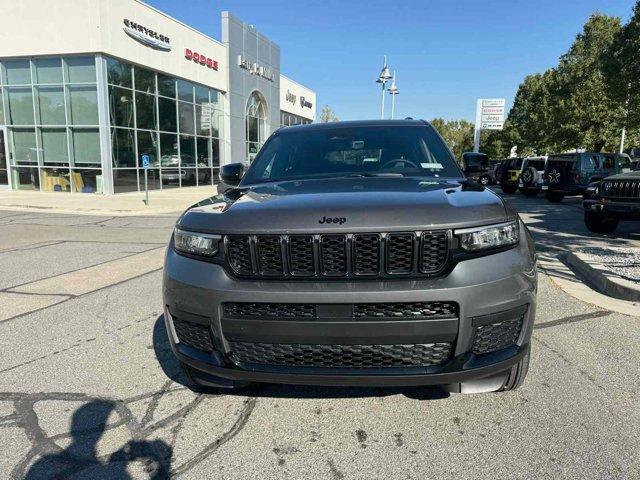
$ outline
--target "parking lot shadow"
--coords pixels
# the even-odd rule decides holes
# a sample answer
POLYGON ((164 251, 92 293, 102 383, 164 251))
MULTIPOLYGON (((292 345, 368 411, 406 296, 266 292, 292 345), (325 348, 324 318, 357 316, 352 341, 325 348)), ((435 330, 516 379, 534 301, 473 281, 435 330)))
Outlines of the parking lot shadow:
MULTIPOLYGON (((280 398, 343 398, 366 397, 380 397, 396 395, 403 395, 414 400, 435 400, 447 398, 451 395, 438 387, 434 386, 400 387, 353 387, 309 386, 274 384, 257 384, 237 391, 221 389, 210 392, 219 394, 280 398)), ((158 361, 165 374, 172 380, 189 388, 193 388, 181 368, 170 347, 164 323, 164 315, 160 315, 155 323, 153 331, 153 346, 158 361)))
MULTIPOLYGON (((172 447, 160 440, 150 441, 132 440, 118 450, 110 454, 99 456, 97 447, 98 442, 108 428, 108 418, 116 409, 115 402, 107 400, 94 400, 79 407, 73 414, 71 425, 71 442, 68 447, 57 452, 43 455, 29 468, 24 478, 28 480, 37 480, 55 478, 66 478, 77 475, 91 478, 130 479, 130 474, 126 471, 129 463, 141 460, 150 479, 168 479, 172 460, 172 447)), ((110 428, 119 426, 118 422, 110 428)))

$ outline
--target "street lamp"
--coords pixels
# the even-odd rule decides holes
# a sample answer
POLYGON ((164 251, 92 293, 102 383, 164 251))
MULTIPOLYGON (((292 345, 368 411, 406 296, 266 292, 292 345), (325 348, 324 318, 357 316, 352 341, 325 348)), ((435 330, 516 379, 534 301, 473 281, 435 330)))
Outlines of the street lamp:
POLYGON ((395 101, 396 97, 399 93, 399 91, 396 85, 396 79, 397 77, 396 72, 394 69, 393 79, 392 83, 388 90, 389 94, 392 95, 392 104, 391 119, 394 119, 395 113, 395 101))
POLYGON ((382 88, 381 111, 381 119, 384 119, 384 103, 385 95, 384 97, 385 90, 385 86, 388 80, 392 78, 389 69, 387 65, 387 58, 385 54, 384 59, 384 64, 378 79, 377 78, 376 82, 381 84, 382 88))
POLYGON ((625 103, 625 111, 624 115, 625 115, 623 122, 623 126, 621 136, 621 140, 619 153, 624 153, 624 148, 626 133, 626 124, 628 116, 628 107, 630 98, 631 84, 629 81, 628 88, 627 97, 625 103))

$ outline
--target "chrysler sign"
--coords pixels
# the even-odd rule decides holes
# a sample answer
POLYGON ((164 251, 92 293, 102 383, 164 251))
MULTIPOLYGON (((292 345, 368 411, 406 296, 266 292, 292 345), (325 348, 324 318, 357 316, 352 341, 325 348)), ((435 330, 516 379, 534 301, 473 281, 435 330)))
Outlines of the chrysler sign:
POLYGON ((167 51, 171 51, 170 38, 146 27, 124 18, 123 23, 124 23, 123 30, 130 36, 141 43, 149 47, 160 50, 167 51))

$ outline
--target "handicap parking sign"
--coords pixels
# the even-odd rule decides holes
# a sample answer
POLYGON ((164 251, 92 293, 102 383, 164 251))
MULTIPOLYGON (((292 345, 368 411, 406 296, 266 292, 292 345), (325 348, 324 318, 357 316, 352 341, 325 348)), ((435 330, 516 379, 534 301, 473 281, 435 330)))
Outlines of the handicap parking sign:
POLYGON ((150 156, 147 154, 143 154, 142 157, 142 165, 144 169, 146 169, 150 168, 150 156))

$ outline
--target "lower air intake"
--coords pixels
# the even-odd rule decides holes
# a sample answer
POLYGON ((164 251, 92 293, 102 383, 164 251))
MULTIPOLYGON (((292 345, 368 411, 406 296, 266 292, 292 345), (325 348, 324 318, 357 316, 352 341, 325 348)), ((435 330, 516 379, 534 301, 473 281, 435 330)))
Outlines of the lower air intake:
POLYGON ((395 367, 422 367, 440 365, 444 363, 449 359, 452 347, 450 343, 413 344, 403 345, 340 345, 296 344, 277 344, 236 342, 231 344, 230 358, 236 363, 247 363, 276 366, 340 368, 372 368, 395 367))

